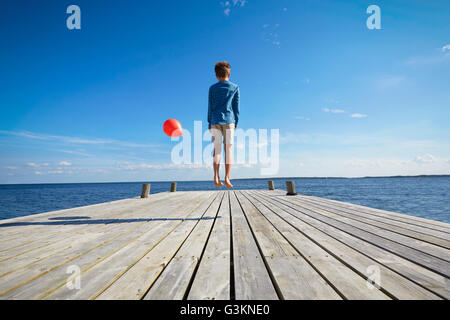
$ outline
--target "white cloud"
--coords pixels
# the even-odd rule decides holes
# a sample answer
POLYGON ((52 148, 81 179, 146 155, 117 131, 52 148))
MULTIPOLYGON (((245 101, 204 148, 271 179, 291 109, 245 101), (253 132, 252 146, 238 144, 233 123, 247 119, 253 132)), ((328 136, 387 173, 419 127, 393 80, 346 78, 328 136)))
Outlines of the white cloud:
POLYGON ((59 162, 59 165, 64 166, 70 166, 73 164, 71 162, 67 161, 63 161, 59 162))
POLYGON ((322 108, 322 111, 329 113, 334 113, 336 114, 341 113, 345 113, 345 111, 341 109, 336 109, 322 108))
POLYGON ((222 2, 220 2, 220 4, 224 9, 224 11, 223 11, 226 16, 229 16, 231 11, 231 8, 234 7, 242 7, 246 4, 246 0, 232 0, 232 2, 228 1, 222 2))
POLYGON ((52 151, 55 151, 65 153, 77 155, 80 155, 86 157, 94 157, 94 155, 86 153, 81 151, 71 150, 56 149, 52 151))
POLYGON ((62 174, 65 172, 62 170, 52 170, 48 171, 48 174, 62 174))
POLYGON ((166 169, 190 169, 209 168, 213 166, 207 162, 201 163, 181 164, 167 163, 159 164, 139 163, 135 163, 125 162, 123 163, 118 163, 115 170, 119 171, 124 170, 132 171, 141 170, 155 169, 159 170, 166 169))
POLYGON ((35 163, 31 162, 27 163, 27 166, 35 168, 39 167, 39 165, 35 163))
POLYGON ((31 139, 44 140, 50 140, 72 144, 102 145, 115 145, 120 147, 139 148, 143 148, 158 147, 158 145, 150 144, 143 144, 131 142, 122 141, 110 139, 88 138, 84 138, 64 136, 51 135, 47 134, 42 134, 27 132, 21 132, 0 130, 0 134, 10 135, 23 137, 31 139))
POLYGON ((279 35, 277 30, 280 26, 278 23, 273 25, 267 24, 263 25, 263 29, 262 36, 263 40, 272 44, 278 47, 279 47, 281 43, 279 35))
POLYGON ((364 118, 368 116, 366 114, 354 113, 350 115, 350 117, 355 118, 364 118))
POLYGON ((450 60, 450 54, 444 52, 444 54, 426 57, 413 57, 406 60, 405 64, 409 66, 424 66, 438 64, 450 60))
POLYGON ((295 133, 287 132, 288 133, 281 134, 280 137, 280 143, 283 144, 288 144, 307 143, 314 139, 311 135, 299 133, 295 133))
POLYGON ((423 154, 425 155, 415 157, 414 161, 417 163, 421 164, 425 164, 432 163, 436 161, 436 157, 430 154, 423 154))
POLYGON ((435 158, 434 162, 428 165, 417 163, 412 159, 392 157, 379 157, 377 156, 365 158, 355 158, 351 156, 325 156, 323 155, 319 156, 302 152, 301 156, 292 154, 292 157, 287 156, 281 160, 279 176, 328 176, 353 177, 376 176, 419 175, 446 174, 450 174, 450 164, 447 159, 443 159, 435 158), (301 161, 305 166, 300 166, 298 162, 298 157, 301 157, 301 161))
POLYGON ((310 121, 309 120, 311 119, 303 116, 295 116, 295 119, 302 120, 310 121))
POLYGON ((450 61, 450 44, 447 44, 437 50, 433 53, 426 56, 421 56, 411 57, 406 60, 405 63, 407 65, 416 67, 417 66, 424 66, 438 64, 448 62, 450 61))
POLYGON ((247 0, 233 0, 233 5, 236 6, 237 6, 241 7, 245 5, 246 1, 247 0))
POLYGON ((38 171, 35 171, 35 174, 38 175, 42 175, 42 172, 38 171))

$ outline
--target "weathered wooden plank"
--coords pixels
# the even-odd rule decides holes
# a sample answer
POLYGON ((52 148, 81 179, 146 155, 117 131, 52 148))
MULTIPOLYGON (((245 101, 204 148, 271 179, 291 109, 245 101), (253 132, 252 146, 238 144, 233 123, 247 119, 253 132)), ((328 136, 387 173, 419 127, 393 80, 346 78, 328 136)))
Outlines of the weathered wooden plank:
POLYGON ((195 219, 189 219, 182 222, 179 226, 139 260, 130 268, 94 298, 101 300, 120 299, 142 299, 152 284, 177 252, 192 231, 206 212, 207 208, 210 206, 213 199, 209 197, 209 200, 202 205, 189 216, 195 219))
POLYGON ((368 272, 373 265, 378 268, 381 281, 380 286, 392 296, 398 299, 440 299, 437 295, 386 267, 370 257, 367 256, 347 245, 338 241, 327 234, 300 219, 296 219, 281 207, 280 205, 269 202, 261 196, 251 192, 245 193, 254 204, 259 208, 265 206, 282 219, 304 234, 310 239, 319 245, 330 254, 356 271, 362 276, 368 279, 370 275, 368 272))
POLYGON ((317 201, 312 201, 309 199, 299 198, 299 202, 315 207, 335 213, 355 220, 370 225, 382 228, 403 235, 423 241, 449 249, 450 247, 450 240, 445 239, 450 237, 450 235, 442 232, 412 225, 410 227, 406 224, 387 219, 379 218, 375 218, 360 213, 354 210, 345 209, 333 207, 317 201))
POLYGON ((362 239, 354 236, 335 226, 315 218, 307 214, 303 214, 292 208, 289 203, 285 203, 277 197, 270 197, 263 193, 260 199, 266 200, 292 215, 293 218, 299 219, 324 232, 333 238, 358 251, 383 265, 433 292, 446 298, 450 298, 450 283, 449 279, 400 256, 362 239))
POLYGON ((135 240, 148 228, 144 225, 140 224, 131 229, 121 230, 116 234, 98 238, 94 244, 86 243, 79 245, 72 250, 55 255, 45 260, 45 265, 40 263, 33 263, 24 268, 8 274, 0 278, 0 299, 37 299, 41 293, 57 285, 64 285, 68 277, 67 271, 70 266, 79 266, 87 259, 89 264, 101 259, 115 249, 135 240))
POLYGON ((129 199, 83 207, 0 221, 0 299, 79 299, 108 298, 131 299, 179 299, 211 299, 330 299, 342 297, 352 299, 385 299, 391 297, 402 299, 429 299, 450 298, 449 264, 444 264, 448 252, 449 225, 370 208, 309 196, 286 197, 278 191, 250 191, 226 191, 222 201, 218 198, 219 192, 209 191, 180 192, 151 195, 149 199, 129 199), (380 268, 381 290, 368 290, 366 283, 369 266, 380 268), (81 290, 70 290, 65 285, 73 276, 67 273, 70 266, 78 266, 81 271, 81 290), (91 219, 64 222, 56 219, 69 219, 74 216, 89 216, 91 219), (217 219, 201 219, 202 215, 212 216, 217 219))
POLYGON ((230 263, 231 259, 230 254, 231 251, 230 246, 230 219, 229 192, 226 192, 222 200, 217 217, 201 260, 187 298, 189 300, 226 300, 230 299, 230 263))
MULTIPOLYGON (((220 192, 205 214, 209 219, 199 221, 194 230, 189 236, 173 259, 170 262, 144 297, 144 300, 180 300, 184 298, 195 269, 199 262, 210 232, 219 212, 219 208, 224 196, 224 192, 220 192)), ((217 219, 223 219, 221 216, 217 219)))
MULTIPOLYGON (((0 278, 0 298, 5 299, 11 298, 34 299, 46 292, 65 285, 67 278, 67 268, 73 265, 77 265, 82 271, 90 268, 99 263, 121 249, 134 241, 147 232, 161 224, 176 224, 181 222, 178 220, 171 220, 181 218, 185 216, 198 205, 198 201, 194 201, 186 203, 167 202, 166 206, 159 209, 160 214, 169 220, 151 220, 147 222, 140 222, 131 227, 125 224, 112 234, 108 233, 102 238, 94 243, 86 243, 80 246, 75 247, 73 251, 60 253, 45 260, 45 264, 41 263, 28 265, 26 270, 21 270, 0 278)), ((207 195, 198 194, 198 199, 206 199, 207 195)))
MULTIPOLYGON (((450 232, 450 224, 441 221, 433 220, 411 215, 375 208, 360 205, 352 203, 344 202, 332 199, 326 198, 322 198, 314 196, 299 195, 299 196, 326 202, 338 207, 343 207, 352 208, 361 212, 365 212, 370 214, 388 218, 394 220, 416 225, 448 233, 450 232)), ((267 196, 280 195, 285 195, 285 191, 277 189, 272 192, 272 195, 267 196)))
MULTIPOLYGON (((292 199, 292 201, 307 209, 311 209, 351 225, 369 232, 374 233, 397 242, 437 257, 446 261, 450 261, 450 250, 444 247, 435 244, 432 242, 439 242, 439 239, 415 232, 403 229, 399 230, 394 226, 391 226, 360 217, 331 208, 324 207, 319 205, 311 204, 305 200, 297 199, 292 199), (427 242, 428 239, 431 242, 427 242)), ((440 244, 444 245, 448 245, 448 241, 441 239, 440 244)))
MULTIPOLYGON (((433 225, 429 225, 411 219, 406 215, 405 219, 403 213, 401 218, 388 213, 382 214, 369 207, 357 206, 350 203, 340 202, 332 202, 328 199, 301 195, 297 197, 305 200, 325 206, 345 211, 351 213, 370 218, 378 221, 382 221, 388 224, 393 225, 435 236, 436 237, 448 240, 450 239, 450 229, 444 227, 439 230, 435 229, 433 225)), ((427 221, 433 221, 432 219, 427 221)))
MULTIPOLYGON (((143 199, 140 201, 136 198, 132 198, 128 199, 125 199, 79 207, 48 212, 38 214, 34 214, 25 216, 8 219, 0 220, 0 225, 24 222, 24 224, 15 226, 11 231, 4 230, 0 236, 0 241, 9 240, 11 236, 23 236, 23 231, 29 231, 31 234, 39 232, 34 224, 26 224, 26 222, 33 222, 46 221, 53 218, 77 216, 84 216, 88 211, 90 215, 100 210, 105 210, 117 208, 124 208, 129 206, 138 205, 146 201, 153 201, 149 199, 143 199)), ((155 199, 165 195, 166 193, 154 194, 152 199, 155 199)))
MULTIPOLYGON (((167 199, 160 199, 160 200, 145 204, 138 207, 133 206, 127 210, 125 209, 119 213, 108 215, 108 211, 92 219, 86 219, 78 221, 72 226, 67 226, 51 225, 45 227, 49 229, 44 232, 40 232, 39 235, 31 236, 27 237, 26 242, 21 245, 14 246, 14 248, 0 252, 0 263, 4 262, 8 264, 8 260, 21 256, 25 254, 32 255, 42 250, 48 250, 49 245, 58 246, 59 241, 67 242, 72 237, 79 237, 89 232, 96 232, 102 229, 111 227, 111 224, 128 223, 131 217, 144 212, 148 212, 149 207, 157 206, 165 203, 167 199), (51 232, 56 229, 64 229, 60 232, 51 232), (38 236, 43 233, 48 235, 44 237, 38 236), (133 211, 127 211, 131 209, 133 211)), ((189 195, 183 195, 186 197, 189 195)), ((179 199, 181 202, 182 198, 179 199)))
POLYGON ((292 201, 292 197, 277 196, 276 199, 288 203, 292 207, 300 214, 307 214, 332 225, 351 234, 403 257, 432 270, 445 276, 448 277, 450 268, 448 262, 428 254, 424 252, 380 236, 376 233, 372 233, 347 223, 343 222, 343 218, 332 218, 330 213, 319 209, 311 210, 303 207, 292 201))
POLYGON ((234 193, 230 191, 230 203, 232 222, 231 228, 232 228, 233 249, 235 296, 237 300, 246 299, 258 300, 263 299, 269 300, 278 299, 278 296, 269 275, 254 239, 246 219, 234 193))
POLYGON ((450 224, 445 222, 429 219, 424 218, 417 216, 401 213, 374 208, 351 203, 344 202, 330 199, 326 198, 322 198, 310 196, 312 198, 329 202, 337 206, 341 206, 350 208, 354 208, 360 211, 367 212, 374 215, 382 216, 399 221, 403 221, 407 223, 414 224, 428 228, 445 232, 450 233, 450 224))
POLYGON ((287 223, 272 211, 261 206, 257 206, 260 211, 277 229, 302 255, 329 283, 331 283, 340 294, 347 299, 355 300, 364 299, 383 300, 390 298, 377 288, 370 289, 367 285, 367 280, 343 263, 296 229, 291 225, 287 223))
POLYGON ((250 201, 239 192, 235 192, 240 203, 247 218, 254 235, 275 280, 279 289, 283 299, 305 299, 309 300, 322 299, 342 299, 337 293, 291 245, 270 223, 258 210, 250 201))
MULTIPOLYGON (((136 209, 136 211, 127 213, 129 219, 120 220, 114 219, 105 224, 100 225, 95 228, 86 228, 84 232, 80 232, 75 234, 67 234, 65 239, 52 239, 45 242, 39 246, 34 247, 30 250, 23 251, 22 246, 20 251, 14 255, 5 259, 0 262, 0 278, 20 268, 24 268, 30 264, 39 262, 44 264, 43 260, 51 256, 66 251, 67 254, 71 249, 75 248, 79 245, 86 242, 92 241, 97 237, 103 236, 119 228, 121 224, 132 224, 134 219, 136 223, 143 222, 149 219, 158 217, 148 213, 155 214, 159 209, 166 207, 166 199, 162 202, 155 202, 149 203, 150 207, 136 209)), ((182 201, 187 195, 172 200, 182 201)))
POLYGON ((290 197, 285 199, 294 205, 295 205, 298 210, 302 212, 306 210, 341 223, 349 230, 351 229, 354 234, 364 235, 367 239, 371 239, 378 242, 382 241, 392 249, 397 249, 401 248, 403 252, 408 252, 420 259, 417 261, 422 261, 427 263, 427 266, 432 266, 439 272, 443 271, 449 273, 450 273, 450 263, 448 262, 450 259, 450 250, 437 246, 415 239, 406 237, 390 231, 369 225, 335 214, 329 211, 310 206, 300 202, 296 199, 290 197))
POLYGON ((98 220, 99 224, 104 219, 105 223, 110 219, 132 212, 137 209, 147 207, 151 204, 157 203, 169 197, 169 193, 151 195, 148 199, 127 199, 104 204, 99 204, 77 208, 75 213, 69 209, 65 210, 65 214, 55 214, 52 212, 11 219, 6 222, 0 219, 0 230, 2 230, 0 242, 0 251, 8 250, 12 247, 17 247, 30 241, 42 239, 46 239, 54 235, 68 232, 82 228, 78 218, 87 217, 80 220, 98 220), (76 217, 74 219, 65 220, 71 217, 76 217), (13 229, 9 233, 8 229, 13 229))
MULTIPOLYGON (((127 272, 144 257, 180 227, 183 222, 178 222, 173 220, 159 225, 153 232, 147 232, 137 240, 120 249, 100 262, 83 270, 82 275, 82 280, 84 284, 81 290, 70 290, 65 286, 60 286, 53 290, 49 291, 47 295, 40 297, 47 299, 94 299, 108 288, 118 279, 127 272)), ((195 222, 196 212, 203 210, 209 203, 213 194, 210 193, 210 197, 206 199, 202 199, 200 204, 183 218, 191 219, 187 221, 195 222)))

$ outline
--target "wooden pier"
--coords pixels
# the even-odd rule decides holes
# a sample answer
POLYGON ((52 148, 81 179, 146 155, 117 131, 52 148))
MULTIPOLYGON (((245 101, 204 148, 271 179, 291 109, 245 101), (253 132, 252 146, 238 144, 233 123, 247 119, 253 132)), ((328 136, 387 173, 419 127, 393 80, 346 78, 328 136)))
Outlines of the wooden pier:
POLYGON ((135 198, 0 221, 0 299, 206 299, 219 300, 238 299, 450 299, 450 224, 301 194, 289 196, 283 190, 248 190, 234 191, 181 191, 152 194, 145 198, 135 198))

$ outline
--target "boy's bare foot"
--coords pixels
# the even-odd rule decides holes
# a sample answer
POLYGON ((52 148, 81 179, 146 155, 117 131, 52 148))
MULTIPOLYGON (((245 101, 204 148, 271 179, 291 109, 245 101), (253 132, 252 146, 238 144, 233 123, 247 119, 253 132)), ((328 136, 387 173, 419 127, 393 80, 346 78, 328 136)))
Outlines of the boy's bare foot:
POLYGON ((219 178, 214 178, 214 182, 215 186, 218 186, 219 187, 224 185, 220 180, 219 178))
POLYGON ((225 182, 226 188, 232 188, 233 186, 230 181, 229 179, 225 178, 225 182))

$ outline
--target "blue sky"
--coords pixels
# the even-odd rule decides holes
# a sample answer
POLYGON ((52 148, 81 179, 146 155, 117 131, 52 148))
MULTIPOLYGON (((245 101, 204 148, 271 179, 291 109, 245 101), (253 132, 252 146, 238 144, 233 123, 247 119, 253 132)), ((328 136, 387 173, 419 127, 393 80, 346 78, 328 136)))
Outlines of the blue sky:
MULTIPOLYGON (((191 132, 195 120, 206 120, 208 86, 215 82, 214 62, 228 60, 232 67, 230 80, 239 84, 241 91, 240 128, 278 128, 280 132, 280 176, 361 176, 435 174, 450 174, 450 23, 450 1, 339 1, 335 0, 277 1, 256 0, 236 1, 97 1, 5 0, 0 6, 0 183, 80 182, 209 179, 213 175, 210 167, 178 166, 171 164, 170 151, 175 144, 161 131, 165 119, 176 118, 191 132), (81 9, 81 30, 68 30, 66 7, 76 3, 81 9), (373 3, 381 8, 381 30, 368 30, 366 8, 373 3)), ((233 178, 261 177, 258 167, 235 166, 233 178)))

